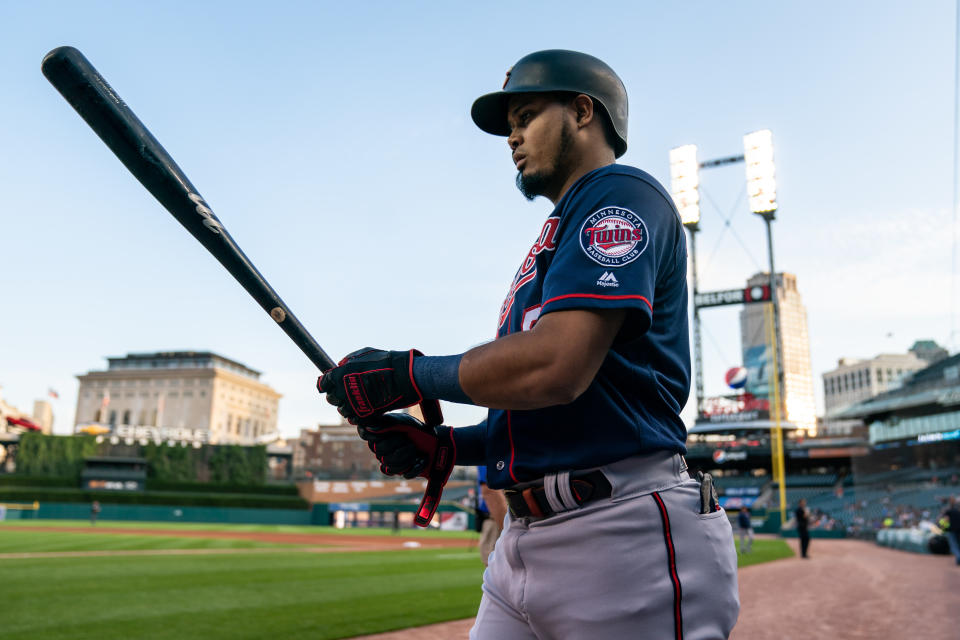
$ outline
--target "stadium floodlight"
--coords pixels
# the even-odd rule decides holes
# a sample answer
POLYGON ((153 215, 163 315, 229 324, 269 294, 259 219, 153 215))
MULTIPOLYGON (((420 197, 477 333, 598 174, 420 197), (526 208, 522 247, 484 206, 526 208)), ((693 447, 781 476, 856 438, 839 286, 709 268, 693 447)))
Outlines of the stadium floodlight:
POLYGON ((682 225, 696 229, 700 219, 699 194, 699 164, 697 160, 697 146, 692 144, 678 147, 670 150, 671 194, 680 214, 682 225))
POLYGON ((772 217, 777 209, 775 171, 772 134, 770 130, 766 129, 750 133, 744 136, 744 157, 746 166, 747 192, 751 212, 762 215, 772 217))

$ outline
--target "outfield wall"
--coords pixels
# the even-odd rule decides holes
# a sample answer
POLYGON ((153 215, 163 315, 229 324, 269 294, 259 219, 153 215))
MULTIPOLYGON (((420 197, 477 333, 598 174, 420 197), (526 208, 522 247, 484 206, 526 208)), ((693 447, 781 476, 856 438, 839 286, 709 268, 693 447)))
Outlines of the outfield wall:
MULTIPOLYGON (((293 525, 329 525, 329 513, 325 504, 318 504, 307 510, 218 507, 201 507, 116 504, 102 503, 98 520, 210 523, 280 524, 293 525)), ((91 514, 90 503, 69 503, 41 502, 36 510, 20 509, 7 509, 6 519, 56 519, 79 520, 89 519, 91 514)))
MULTIPOLYGON (((197 506, 120 504, 101 502, 101 511, 98 516, 98 521, 169 522, 290 525, 313 525, 326 526, 334 524, 334 513, 346 511, 364 515, 401 513, 405 514, 404 526, 412 525, 413 515, 417 510, 418 504, 397 502, 375 503, 314 503, 310 509, 285 509, 197 506)), ((91 513, 91 502, 36 502, 6 505, 4 516, 6 520, 45 519, 68 520, 89 520, 91 513)), ((468 530, 474 528, 474 514, 456 503, 442 502, 438 508, 438 523, 444 519, 441 514, 462 513, 466 516, 462 521, 468 530)), ((346 526, 389 526, 387 519, 381 518, 382 522, 347 523, 346 526)))

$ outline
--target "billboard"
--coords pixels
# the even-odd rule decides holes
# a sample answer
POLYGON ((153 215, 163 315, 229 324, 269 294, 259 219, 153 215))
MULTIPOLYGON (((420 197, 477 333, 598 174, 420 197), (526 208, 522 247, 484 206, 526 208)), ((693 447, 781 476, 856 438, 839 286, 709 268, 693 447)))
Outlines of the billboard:
POLYGON ((694 305, 698 308, 704 308, 718 306, 767 302, 771 300, 770 289, 768 285, 757 285, 741 289, 707 292, 697 292, 694 296, 694 305))
POLYGON ((769 401, 765 398, 757 398, 748 392, 734 395, 708 397, 704 399, 701 413, 697 421, 714 423, 737 422, 769 419, 769 401))
POLYGON ((747 348, 744 352, 744 366, 747 371, 746 391, 756 398, 769 399, 770 390, 769 380, 771 376, 772 356, 769 345, 764 344, 747 348))

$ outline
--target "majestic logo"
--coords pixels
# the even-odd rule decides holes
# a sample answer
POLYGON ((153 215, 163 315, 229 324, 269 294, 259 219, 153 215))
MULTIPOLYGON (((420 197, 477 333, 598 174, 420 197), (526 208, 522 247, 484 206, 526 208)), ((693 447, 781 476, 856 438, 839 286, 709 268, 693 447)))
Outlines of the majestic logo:
POLYGON ((617 279, 613 273, 605 271, 601 277, 597 280, 596 285, 603 287, 619 287, 619 283, 617 279))
POLYGON ((580 243, 583 250, 593 261, 608 267, 618 267, 626 265, 640 256, 649 244, 648 231, 642 219, 630 210, 617 207, 606 207, 594 213, 587 218, 580 230, 580 243))
POLYGON ((559 223, 559 217, 550 217, 546 221, 537 240, 531 248, 520 268, 517 272, 501 308, 498 321, 498 331, 507 320, 518 290, 536 277, 536 257, 544 251, 553 251, 556 247, 556 234, 559 223))

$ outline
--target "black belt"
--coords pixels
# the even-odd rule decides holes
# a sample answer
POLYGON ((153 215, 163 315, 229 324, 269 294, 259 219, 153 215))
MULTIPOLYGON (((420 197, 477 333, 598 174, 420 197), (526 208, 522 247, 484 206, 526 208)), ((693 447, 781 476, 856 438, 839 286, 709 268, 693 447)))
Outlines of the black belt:
POLYGON ((546 518, 561 512, 574 509, 589 502, 611 496, 612 490, 610 482, 600 470, 585 472, 571 472, 567 478, 569 494, 559 484, 564 475, 554 480, 555 476, 551 476, 531 482, 515 485, 504 490, 504 492, 511 516, 515 518, 528 517, 546 518), (554 503, 566 508, 554 509, 544 484, 552 481, 558 483, 554 496, 554 503), (560 494, 566 494, 566 501, 560 494), (576 504, 570 506, 571 501, 576 504))

